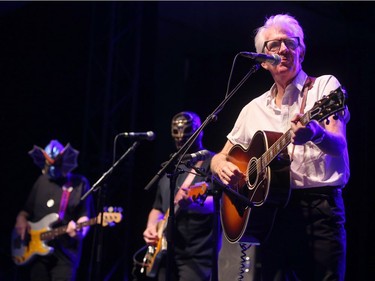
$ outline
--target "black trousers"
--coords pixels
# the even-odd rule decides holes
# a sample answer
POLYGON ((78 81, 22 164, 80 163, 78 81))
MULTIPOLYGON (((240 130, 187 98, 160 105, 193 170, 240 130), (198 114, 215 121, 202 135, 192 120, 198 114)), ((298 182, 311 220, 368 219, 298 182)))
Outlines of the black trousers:
MULTIPOLYGON (((213 225, 214 215, 198 214, 187 214, 182 211, 176 218, 176 227, 174 239, 174 251, 171 264, 172 268, 172 272, 169 272, 170 276, 170 280, 177 281, 210 281, 212 271, 213 243, 214 243, 213 236, 213 225)), ((165 281, 167 276, 166 267, 167 257, 165 257, 164 262, 159 271, 158 278, 159 281, 165 281)))
POLYGON ((342 196, 342 189, 334 187, 320 187, 304 190, 293 190, 291 196, 288 206, 278 211, 272 232, 268 240, 260 246, 260 252, 262 268, 262 281, 279 281, 283 280, 316 281, 343 281, 345 277, 346 259, 346 232, 344 227, 345 221, 345 217, 344 204, 342 196))
POLYGON ((75 275, 76 269, 74 265, 69 260, 65 259, 60 259, 53 254, 48 256, 38 256, 32 263, 30 267, 30 281, 71 281, 75 280, 75 275))

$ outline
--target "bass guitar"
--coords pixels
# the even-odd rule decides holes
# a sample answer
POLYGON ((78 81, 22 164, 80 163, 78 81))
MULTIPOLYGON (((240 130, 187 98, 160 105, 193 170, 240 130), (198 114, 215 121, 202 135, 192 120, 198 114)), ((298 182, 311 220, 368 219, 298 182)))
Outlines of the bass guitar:
MULTIPOLYGON (((222 195, 220 214, 224 233, 228 241, 234 243, 239 241, 258 244, 265 239, 271 231, 277 210, 285 206, 288 202, 290 194, 289 169, 290 163, 286 148, 290 144, 292 132, 290 128, 285 134, 275 132, 265 131, 257 131, 254 135, 248 148, 244 149, 241 145, 234 145, 229 152, 227 159, 238 167, 247 176, 235 186, 230 187, 226 186, 222 195), (244 202, 241 198, 246 198, 249 203, 244 202)), ((345 109, 345 104, 346 92, 340 86, 327 96, 316 102, 312 108, 301 117, 300 121, 304 126, 312 120, 316 120, 320 122, 332 115, 345 109)))
MULTIPOLYGON (((143 266, 140 271, 146 274, 146 276, 152 278, 156 277, 162 258, 165 254, 167 250, 167 240, 165 234, 167 227, 167 223, 169 215, 169 208, 165 214, 162 220, 159 221, 157 225, 158 237, 158 242, 156 246, 150 245, 147 248, 146 253, 143 259, 143 266)), ((194 203, 202 204, 207 196, 207 190, 208 184, 205 182, 199 182, 190 186, 188 190, 188 197, 192 199, 194 203)), ((175 205, 175 215, 177 215, 179 210, 179 205, 175 205)))
MULTIPOLYGON (((30 228, 25 235, 25 239, 23 241, 14 228, 13 230, 11 238, 11 250, 13 262, 17 265, 24 265, 28 263, 37 255, 45 256, 50 254, 54 251, 53 247, 48 246, 47 242, 52 240, 61 235, 66 234, 67 225, 54 228, 50 227, 57 222, 59 217, 57 213, 52 213, 47 215, 37 222, 29 222, 30 228)), ((75 224, 78 230, 86 226, 97 224, 104 226, 112 225, 115 223, 119 223, 122 219, 122 214, 119 212, 102 212, 96 217, 84 222, 75 224)))

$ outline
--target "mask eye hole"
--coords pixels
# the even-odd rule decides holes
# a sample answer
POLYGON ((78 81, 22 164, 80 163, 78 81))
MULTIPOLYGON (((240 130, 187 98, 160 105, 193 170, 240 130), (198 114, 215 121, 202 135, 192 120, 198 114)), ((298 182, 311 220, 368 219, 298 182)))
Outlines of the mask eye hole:
POLYGON ((186 129, 185 127, 184 134, 184 135, 189 134, 190 135, 191 134, 193 130, 192 131, 192 127, 187 127, 186 129))

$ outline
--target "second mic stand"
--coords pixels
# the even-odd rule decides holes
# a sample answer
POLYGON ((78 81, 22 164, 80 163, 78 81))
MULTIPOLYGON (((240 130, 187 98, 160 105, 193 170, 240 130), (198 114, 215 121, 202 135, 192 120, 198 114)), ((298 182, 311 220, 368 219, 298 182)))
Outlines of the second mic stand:
POLYGON ((175 230, 175 217, 174 200, 174 196, 177 178, 181 174, 185 172, 177 167, 173 172, 167 175, 170 180, 170 184, 169 209, 169 213, 167 225, 167 232, 166 236, 167 242, 167 255, 166 276, 166 280, 173 280, 171 276, 173 271, 174 244, 175 230))
MULTIPOLYGON (((102 185, 106 186, 106 183, 103 183, 122 160, 126 157, 138 147, 140 143, 136 140, 129 149, 112 165, 86 193, 81 197, 81 201, 85 200, 92 192, 96 192, 99 188, 97 207, 101 212, 100 222, 103 223, 104 210, 102 210, 104 198, 102 198, 102 185)), ((93 247, 94 247, 96 243, 97 249, 95 257, 96 257, 95 275, 94 279, 90 277, 89 280, 97 280, 101 281, 101 268, 102 254, 103 246, 102 248, 103 240, 103 234, 102 227, 95 227, 93 247)), ((89 275, 93 274, 93 270, 90 270, 89 275)), ((94 255, 93 256, 90 258, 94 258, 94 255)), ((94 249, 93 252, 94 253, 94 249)))

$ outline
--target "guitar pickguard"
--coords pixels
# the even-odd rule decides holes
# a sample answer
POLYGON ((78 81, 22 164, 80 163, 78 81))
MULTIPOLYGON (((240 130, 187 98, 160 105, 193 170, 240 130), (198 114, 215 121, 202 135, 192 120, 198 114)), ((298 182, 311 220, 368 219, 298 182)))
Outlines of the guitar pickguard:
POLYGON ((53 213, 46 216, 41 220, 35 223, 29 222, 31 227, 30 231, 26 234, 26 238, 23 242, 19 236, 16 232, 16 230, 13 230, 12 237, 12 255, 13 259, 16 264, 24 264, 28 262, 34 255, 47 255, 53 252, 53 248, 49 246, 41 240, 41 234, 45 232, 50 230, 50 226, 57 221, 59 214, 53 213))

